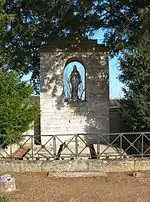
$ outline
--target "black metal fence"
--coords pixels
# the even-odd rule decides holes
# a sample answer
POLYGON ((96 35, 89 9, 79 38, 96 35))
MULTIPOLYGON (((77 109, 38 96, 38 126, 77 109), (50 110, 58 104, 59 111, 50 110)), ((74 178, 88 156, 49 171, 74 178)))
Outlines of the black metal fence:
POLYGON ((14 143, 14 138, 0 135, 0 159, 3 160, 7 159, 16 160, 56 160, 68 158, 71 159, 84 158, 101 159, 108 158, 112 159, 117 158, 143 157, 150 157, 150 132, 145 133, 126 133, 110 134, 104 135, 95 133, 91 134, 70 134, 64 135, 65 134, 56 135, 43 135, 39 136, 33 135, 27 135, 23 136, 22 140, 20 141, 15 140, 16 143, 14 143))

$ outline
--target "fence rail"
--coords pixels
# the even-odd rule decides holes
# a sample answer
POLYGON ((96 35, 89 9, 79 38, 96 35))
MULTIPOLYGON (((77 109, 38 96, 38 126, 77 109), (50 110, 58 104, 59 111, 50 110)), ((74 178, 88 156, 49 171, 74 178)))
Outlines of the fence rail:
POLYGON ((63 135, 65 134, 53 135, 43 135, 39 136, 35 135, 24 135, 21 140, 16 137, 11 137, 0 135, 0 159, 2 160, 9 159, 14 160, 18 159, 23 160, 55 160, 69 158, 73 159, 76 158, 90 158, 95 159, 112 158, 118 158, 143 157, 150 157, 150 131, 145 133, 120 133, 106 134, 104 135, 96 133, 84 134, 71 134, 63 135))

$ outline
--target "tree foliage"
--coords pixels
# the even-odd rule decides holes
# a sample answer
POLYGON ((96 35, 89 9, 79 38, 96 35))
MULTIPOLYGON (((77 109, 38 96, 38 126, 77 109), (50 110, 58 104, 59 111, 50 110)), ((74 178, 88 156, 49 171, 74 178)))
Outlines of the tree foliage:
MULTIPOLYGON (((21 75, 32 73, 32 81, 35 85, 37 93, 39 90, 39 67, 40 69, 39 53, 40 47, 44 44, 50 43, 56 39, 65 37, 69 33, 76 33, 85 37, 93 34, 97 30, 101 30, 105 31, 105 38, 104 42, 109 46, 111 55, 122 53, 121 68, 122 74, 120 78, 123 83, 127 86, 127 90, 125 90, 126 97, 124 105, 132 100, 132 106, 134 106, 137 113, 137 118, 139 115, 139 120, 143 120, 144 114, 148 114, 146 110, 141 112, 142 108, 137 107, 142 106, 148 109, 147 101, 143 102, 150 97, 145 97, 147 94, 147 84, 141 83, 146 81, 149 62, 148 57, 150 21, 150 4, 149 0, 93 0, 89 1, 85 0, 9 0, 1 0, 0 9, 2 22, 0 30, 2 36, 0 39, 1 61, 1 65, 5 70, 9 69, 21 72, 21 75), (146 94, 142 93, 146 90, 146 94), (139 80, 137 83, 136 79, 139 80)), ((135 131, 139 129, 141 123, 141 130, 143 130, 145 121, 132 127, 135 131)), ((134 114, 132 110, 132 116, 127 109, 126 114, 129 113, 129 120, 134 119, 134 114)), ((129 105, 126 105, 126 110, 129 105)), ((145 128, 150 127, 146 125, 145 128)), ((133 124, 133 121, 129 122, 133 124)))
POLYGON ((10 22, 5 21, 5 27, 7 27, 7 31, 3 34, 3 38, 1 44, 1 50, 9 59, 7 62, 7 67, 22 72, 22 75, 32 72, 32 81, 36 87, 38 92, 39 76, 39 49, 42 44, 50 43, 53 40, 64 37, 68 32, 77 33, 83 36, 93 34, 95 30, 101 29, 106 30, 105 41, 110 47, 112 54, 114 54, 123 49, 132 42, 134 42, 136 32, 139 28, 141 24, 138 11, 140 5, 138 0, 134 0, 130 1, 126 0, 94 0, 90 1, 84 0, 38 0, 10 0, 4 1, 0 9, 3 10, 3 16, 8 15, 12 15, 16 18, 10 22))
POLYGON ((10 56, 8 52, 7 55, 5 51, 2 47, 4 46, 5 41, 5 37, 7 33, 7 27, 10 26, 11 22, 14 20, 14 16, 13 14, 9 14, 5 13, 4 9, 3 8, 4 3, 6 2, 5 0, 1 0, 0 3, 0 67, 3 67, 1 66, 9 63, 10 56))
POLYGON ((141 12, 141 18, 143 21, 143 32, 138 39, 137 43, 133 50, 129 50, 125 54, 121 61, 121 71, 120 80, 124 83, 126 87, 124 90, 125 94, 125 98, 121 100, 122 114, 126 122, 132 131, 149 131, 150 129, 150 17, 150 12, 147 8, 145 9, 141 9, 140 14, 141 12))
POLYGON ((107 31, 105 35, 106 39, 106 43, 109 45, 112 55, 120 53, 124 53, 125 51, 132 50, 136 47, 139 40, 145 30, 149 29, 150 25, 150 23, 145 22, 150 18, 146 19, 146 15, 144 14, 143 13, 149 10, 150 6, 150 2, 147 0, 142 1, 138 0, 120 0, 119 6, 121 4, 125 5, 122 7, 122 11, 117 9, 116 12, 120 17, 120 21, 119 19, 118 23, 114 22, 115 24, 114 28, 107 31), (121 12, 121 14, 120 16, 120 12, 121 12))
POLYGON ((4 141, 6 136, 7 140, 5 144, 5 145, 9 144, 9 140, 11 139, 11 143, 16 142, 16 141, 21 139, 21 135, 25 132, 30 129, 31 125, 39 113, 39 108, 35 102, 35 101, 31 99, 31 95, 33 92, 33 88, 32 86, 20 81, 18 74, 14 72, 1 72, 0 75, 0 121, 0 132, 1 136, 4 136, 4 141))

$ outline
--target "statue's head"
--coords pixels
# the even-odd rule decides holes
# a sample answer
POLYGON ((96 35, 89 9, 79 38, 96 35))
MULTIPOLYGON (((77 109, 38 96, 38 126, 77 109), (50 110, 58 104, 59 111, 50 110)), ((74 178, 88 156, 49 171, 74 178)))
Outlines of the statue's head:
POLYGON ((77 66, 75 64, 73 67, 73 71, 77 71, 77 66))

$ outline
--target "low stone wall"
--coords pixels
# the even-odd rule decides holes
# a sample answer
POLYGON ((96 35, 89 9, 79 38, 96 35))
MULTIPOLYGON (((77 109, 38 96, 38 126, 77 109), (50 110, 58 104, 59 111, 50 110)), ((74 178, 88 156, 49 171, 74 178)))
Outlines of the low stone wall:
POLYGON ((23 172, 80 172, 78 171, 87 172, 93 172, 91 171, 100 172, 119 172, 140 171, 150 171, 150 160, 148 159, 140 159, 142 160, 136 159, 126 159, 123 160, 73 160, 68 160, 48 161, 1 161, 0 164, 0 171, 1 173, 12 172, 18 173, 23 172))

